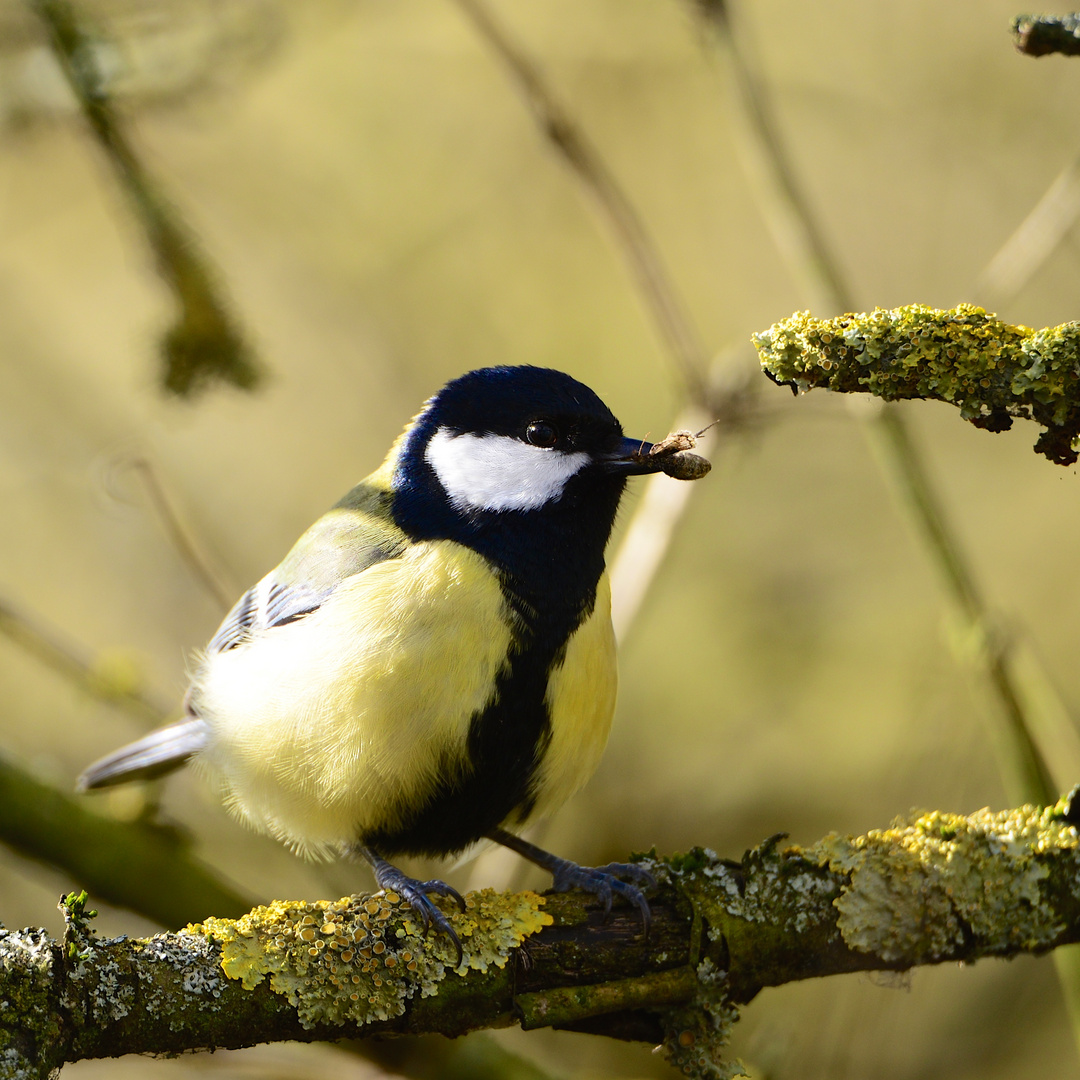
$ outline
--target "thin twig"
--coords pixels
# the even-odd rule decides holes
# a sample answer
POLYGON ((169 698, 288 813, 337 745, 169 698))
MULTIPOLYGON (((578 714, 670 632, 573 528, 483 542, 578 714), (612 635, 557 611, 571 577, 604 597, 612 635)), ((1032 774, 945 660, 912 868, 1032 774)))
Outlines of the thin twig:
MULTIPOLYGON (((610 571, 612 594, 612 619, 617 640, 625 640, 676 532, 677 527, 689 503, 694 484, 672 481, 660 474, 649 478, 633 515, 624 533, 610 571)), ((698 430, 711 420, 700 407, 691 406, 679 415, 672 426, 673 430, 698 430)), ((718 440, 715 427, 698 440, 695 451, 709 457, 718 440)))
POLYGON ((152 463, 146 457, 132 457, 129 461, 144 483, 150 501, 179 556, 224 612, 230 609, 238 593, 217 569, 170 499, 158 474, 152 463))
POLYGON ((731 86, 731 98, 738 106, 730 111, 736 130, 736 149, 775 246, 813 305, 845 311, 854 308, 853 294, 819 224, 784 145, 763 81, 754 69, 735 32, 727 0, 698 0, 697 6, 715 32, 712 37, 724 59, 731 86))
POLYGON ((676 291, 658 251, 639 214, 575 118, 560 103, 535 64, 494 20, 482 0, 455 0, 510 71, 542 132, 572 170, 607 218, 637 284, 676 363, 690 400, 704 407, 708 401, 706 374, 708 355, 676 291))
POLYGON ((0 632, 53 670, 97 699, 120 707, 138 719, 143 724, 161 725, 166 719, 166 711, 139 691, 119 684, 112 680, 77 647, 63 642, 54 632, 44 629, 38 620, 19 610, 7 601, 0 599, 0 632))
MULTIPOLYGON (((998 760, 1002 773, 1018 786, 1013 796, 1032 801, 1045 801, 1053 796, 1049 770, 1032 737, 1021 694, 1016 687, 1004 636, 998 632, 976 585, 970 561, 946 520, 944 510, 901 413, 892 405, 879 410, 867 429, 880 447, 903 496, 909 518, 925 540, 926 549, 937 564, 954 602, 976 627, 985 643, 985 675, 996 693, 1009 728, 1025 731, 1016 744, 1029 747, 1020 761, 998 760)), ((752 144, 751 156, 773 174, 772 184, 753 184, 754 189, 775 196, 762 207, 770 220, 776 207, 782 204, 786 230, 797 220, 799 242, 781 247, 789 262, 789 268, 809 295, 835 311, 853 310, 853 294, 838 264, 823 242, 808 202, 799 189, 762 80, 753 69, 732 22, 728 2, 698 3, 732 71, 742 130, 752 144)))
POLYGON ((1011 300, 1046 262, 1075 224, 1080 213, 1080 155, 1076 155, 1057 175, 1043 195, 980 273, 974 287, 974 294, 978 301, 992 310, 1011 300))
POLYGON ((883 452, 883 466, 894 471, 895 484, 909 509, 909 517, 922 531, 927 549, 936 553, 938 565, 965 620, 984 636, 983 647, 986 675, 1001 705, 1006 724, 1006 742, 997 759, 1011 797, 1045 806, 1054 800, 1054 785, 1048 766, 1035 741, 1013 676, 1010 644, 988 614, 969 562, 946 522, 940 498, 931 483, 907 424, 900 423, 897 409, 885 408, 873 429, 877 444, 883 452))

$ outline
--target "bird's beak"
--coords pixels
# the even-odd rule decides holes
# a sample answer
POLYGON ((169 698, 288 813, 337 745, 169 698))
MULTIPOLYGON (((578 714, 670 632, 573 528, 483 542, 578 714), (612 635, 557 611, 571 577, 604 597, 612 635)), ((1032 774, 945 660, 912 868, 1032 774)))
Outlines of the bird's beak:
POLYGON ((626 476, 654 473, 662 470, 662 457, 649 457, 652 444, 641 440, 623 437, 616 449, 602 459, 604 467, 607 471, 626 476))

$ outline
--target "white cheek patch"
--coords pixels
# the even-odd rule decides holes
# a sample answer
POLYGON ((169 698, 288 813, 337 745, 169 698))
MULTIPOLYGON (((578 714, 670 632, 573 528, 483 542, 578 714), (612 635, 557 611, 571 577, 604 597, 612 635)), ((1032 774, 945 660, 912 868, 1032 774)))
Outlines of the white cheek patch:
POLYGON ((569 453, 536 447, 509 436, 492 435, 456 434, 446 428, 439 428, 429 441, 424 455, 456 508, 494 511, 515 510, 524 511, 537 509, 560 496, 567 481, 589 461, 589 454, 582 452, 569 453))

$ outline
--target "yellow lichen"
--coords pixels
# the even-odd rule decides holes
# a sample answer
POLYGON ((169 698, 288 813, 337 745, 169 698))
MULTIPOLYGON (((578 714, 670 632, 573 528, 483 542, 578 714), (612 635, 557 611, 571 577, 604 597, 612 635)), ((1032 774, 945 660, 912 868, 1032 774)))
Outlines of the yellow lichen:
MULTIPOLYGON (((250 990, 267 978, 272 989, 288 999, 306 1028, 319 1023, 363 1023, 397 1017, 412 996, 432 996, 457 959, 454 947, 446 935, 424 935, 415 912, 391 893, 318 902, 276 901, 235 920, 211 919, 187 929, 186 933, 206 935, 221 944, 222 971, 250 990)), ((511 951, 553 919, 540 909, 545 900, 533 893, 501 894, 487 888, 466 897, 467 911, 449 915, 463 946, 463 962, 459 972, 504 966, 511 951)))
POLYGON ((1046 428, 1035 449, 1058 463, 1071 464, 1078 456, 1072 445, 1080 433, 1080 322, 1039 330, 1006 324, 977 306, 964 304, 947 311, 919 305, 840 316, 829 320, 814 319, 808 312, 797 313, 752 338, 767 374, 775 381, 802 391, 821 386, 839 392, 868 392, 889 400, 926 397, 959 406, 962 417, 975 425, 996 431, 1009 429, 1014 417, 1032 418, 1046 428))
POLYGON ((898 819, 888 830, 875 830, 862 837, 828 836, 803 853, 850 878, 834 903, 840 912, 839 927, 848 946, 889 960, 909 959, 914 963, 931 962, 956 950, 972 934, 987 952, 1037 948, 1053 943, 1062 928, 1050 904, 1045 903, 1040 885, 1049 873, 1040 855, 1047 851, 1078 847, 1076 828, 1062 820, 1062 806, 1042 808, 1024 807, 995 814, 985 809, 967 817, 935 811, 898 819))

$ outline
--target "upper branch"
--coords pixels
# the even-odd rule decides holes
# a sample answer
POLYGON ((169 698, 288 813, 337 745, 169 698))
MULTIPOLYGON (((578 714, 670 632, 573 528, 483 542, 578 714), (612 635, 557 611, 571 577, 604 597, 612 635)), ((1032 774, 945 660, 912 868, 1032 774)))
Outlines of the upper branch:
POLYGON ((959 406, 962 418, 991 431, 1008 430, 1014 417, 1030 417, 1045 428, 1034 449, 1060 464, 1072 464, 1079 457, 1072 444, 1080 435, 1080 322, 1039 330, 1006 324, 981 308, 966 303, 945 311, 914 304, 891 310, 882 309, 825 320, 813 318, 808 312, 798 313, 753 336, 767 376, 800 392, 822 386, 838 392, 868 392, 887 400, 930 398, 959 406))
POLYGON ((1023 54, 1035 57, 1056 53, 1073 56, 1080 55, 1080 15, 1019 15, 1013 19, 1012 29, 1017 49, 1023 54))

